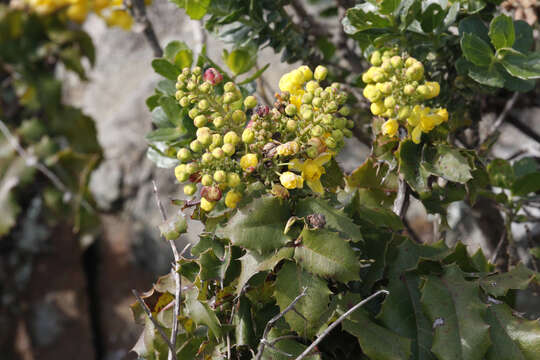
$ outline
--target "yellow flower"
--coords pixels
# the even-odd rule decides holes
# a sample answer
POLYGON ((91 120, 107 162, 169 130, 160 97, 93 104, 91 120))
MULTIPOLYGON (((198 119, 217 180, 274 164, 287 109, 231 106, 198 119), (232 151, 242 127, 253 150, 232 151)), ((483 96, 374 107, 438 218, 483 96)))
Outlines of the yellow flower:
POLYGON ((303 188, 303 178, 289 171, 286 171, 280 175, 280 183, 287 189, 303 188))
POLYGON ((292 71, 283 75, 280 79, 279 83, 279 87, 282 92, 288 92, 292 94, 299 90, 304 82, 304 75, 301 70, 296 69, 292 71))
POLYGON ((420 126, 416 126, 413 130, 411 136, 412 140, 415 144, 419 144, 420 143, 421 137, 422 132, 420 126))
POLYGON ((443 122, 446 122, 448 120, 449 114, 448 116, 448 111, 444 108, 440 108, 442 109, 438 109, 436 113, 442 118, 443 122))
POLYGON ((67 16, 73 21, 79 23, 83 23, 86 18, 89 11, 88 4, 85 2, 81 2, 71 5, 67 10, 67 16))
POLYGON ((391 137, 395 137, 397 133, 399 128, 399 125, 396 119, 388 119, 382 126, 382 133, 391 137))
POLYGON ((324 189, 320 181, 320 178, 325 172, 323 165, 331 159, 332 155, 327 153, 323 153, 314 159, 309 159, 302 163, 299 159, 294 159, 289 167, 291 169, 296 170, 301 172, 301 176, 307 184, 311 189, 313 191, 319 194, 323 194, 324 189))
POLYGON ((302 72, 303 76, 304 82, 311 80, 313 78, 313 74, 312 70, 307 66, 305 65, 298 67, 298 70, 302 72))
POLYGON ((427 82, 425 83, 428 88, 429 88, 430 92, 429 96, 426 98, 430 99, 438 96, 440 92, 440 86, 438 82, 427 82))
POLYGON ((243 170, 247 170, 250 168, 255 168, 258 164, 257 154, 248 153, 241 157, 240 162, 240 166, 241 166, 243 170))
POLYGON ((106 18, 106 22, 108 26, 116 26, 121 28, 125 30, 130 30, 132 26, 133 22, 132 18, 126 11, 122 10, 115 10, 111 12, 111 14, 106 18))
POLYGON ((236 208, 238 203, 242 198, 242 194, 239 192, 232 190, 227 193, 227 194, 225 198, 225 205, 229 208, 236 208))

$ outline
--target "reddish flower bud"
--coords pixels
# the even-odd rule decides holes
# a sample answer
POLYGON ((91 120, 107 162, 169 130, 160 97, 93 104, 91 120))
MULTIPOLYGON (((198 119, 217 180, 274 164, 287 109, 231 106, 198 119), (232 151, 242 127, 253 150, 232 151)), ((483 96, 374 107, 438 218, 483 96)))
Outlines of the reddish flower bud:
POLYGON ((203 186, 201 190, 201 196, 205 198, 206 200, 215 202, 220 200, 222 196, 222 192, 219 187, 215 186, 203 186))
POLYGON ((219 71, 214 68, 208 68, 205 72, 203 78, 206 81, 213 85, 217 85, 218 84, 223 80, 223 76, 219 71))
POLYGON ((255 112, 259 117, 263 117, 269 114, 270 108, 266 105, 259 105, 255 108, 255 112))
POLYGON ((189 176, 189 181, 193 183, 199 183, 201 180, 201 176, 200 172, 195 172, 189 176))

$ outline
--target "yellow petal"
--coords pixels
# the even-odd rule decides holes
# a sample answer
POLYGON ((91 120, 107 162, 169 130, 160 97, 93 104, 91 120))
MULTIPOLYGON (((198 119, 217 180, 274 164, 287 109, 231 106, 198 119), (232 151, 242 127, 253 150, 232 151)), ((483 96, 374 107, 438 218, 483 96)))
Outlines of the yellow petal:
POLYGON ((306 182, 311 189, 313 191, 321 195, 324 193, 324 189, 322 185, 320 179, 313 181, 306 181, 306 182))
POLYGON ((303 169, 303 162, 297 159, 293 159, 289 165, 289 169, 300 171, 304 170, 303 169))
POLYGON ((320 155, 315 159, 314 160, 315 164, 316 164, 319 166, 321 166, 331 160, 332 156, 332 155, 328 153, 324 153, 320 155))

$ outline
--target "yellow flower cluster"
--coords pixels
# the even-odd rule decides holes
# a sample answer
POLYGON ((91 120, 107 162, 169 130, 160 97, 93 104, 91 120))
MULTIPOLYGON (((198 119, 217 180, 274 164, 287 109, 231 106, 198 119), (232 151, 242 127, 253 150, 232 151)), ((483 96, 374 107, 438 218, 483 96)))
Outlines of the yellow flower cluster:
POLYGON ((128 31, 131 28, 133 21, 132 17, 125 11, 122 0, 25 0, 26 4, 33 10, 40 15, 47 15, 61 10, 65 10, 67 17, 71 20, 78 23, 83 23, 90 12, 93 12, 104 19, 108 26, 116 26, 128 31))
POLYGON ((184 194, 192 196, 200 190, 201 199, 200 208, 208 213, 221 201, 226 207, 233 208, 238 206, 248 185, 257 181, 266 185, 271 193, 279 197, 289 197, 289 190, 304 188, 304 182, 314 193, 323 194, 324 190, 320 177, 326 172, 324 166, 343 145, 343 138, 351 135, 350 129, 354 124, 346 118, 351 109, 344 105, 347 96, 337 83, 323 89, 319 83, 327 77, 327 69, 321 66, 317 67, 314 72, 307 66, 302 66, 281 77, 279 85, 283 92, 275 95, 277 100, 272 109, 265 105, 257 105, 257 100, 252 95, 243 98, 239 88, 232 82, 221 84, 223 77, 216 69, 210 68, 203 72, 201 68, 186 69, 178 76, 176 98, 180 106, 186 109, 196 128, 196 137, 185 147, 177 148, 177 158, 180 163, 175 169, 175 176, 179 182, 184 183, 184 194))
POLYGON ((392 51, 386 51, 382 54, 375 50, 370 59, 372 66, 362 76, 362 80, 367 84, 362 94, 372 103, 370 109, 373 115, 387 118, 381 128, 382 134, 391 137, 396 137, 401 123, 408 131, 409 137, 416 143, 420 142, 422 133, 428 133, 437 126, 448 120, 448 113, 446 109, 440 108, 432 109, 423 105, 423 102, 437 97, 441 91, 439 83, 431 81, 425 81, 423 64, 412 57, 398 56, 392 51))

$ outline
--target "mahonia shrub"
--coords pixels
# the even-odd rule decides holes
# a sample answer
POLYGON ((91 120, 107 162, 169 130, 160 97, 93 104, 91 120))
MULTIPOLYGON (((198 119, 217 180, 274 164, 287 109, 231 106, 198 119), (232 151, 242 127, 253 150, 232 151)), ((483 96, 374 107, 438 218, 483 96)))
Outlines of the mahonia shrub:
POLYGON ((172 242, 187 231, 185 215, 205 225, 189 255, 178 256, 171 273, 164 276, 131 307, 137 322, 145 327, 133 350, 142 358, 213 359, 478 359, 537 359, 540 347, 540 323, 512 309, 520 292, 538 285, 534 248, 519 260, 511 226, 533 221, 527 204, 535 203, 540 187, 540 167, 533 158, 496 159, 489 153, 499 134, 493 131, 483 139, 477 134, 479 117, 492 108, 508 113, 492 100, 517 91, 525 93, 535 88, 540 74, 530 26, 500 13, 494 2, 390 1, 332 4, 320 14, 341 21, 340 38, 334 43, 327 29, 296 0, 290 4, 297 17, 291 16, 280 1, 240 2, 242 1, 174 2, 207 27, 233 39, 233 49, 222 54, 232 76, 209 57, 204 48, 196 59, 186 43, 175 41, 166 46, 163 57, 151 62, 155 71, 163 77, 147 101, 155 128, 148 135, 148 156, 160 167, 170 169, 183 188, 185 200, 171 199, 181 210, 159 227, 164 238, 172 242), (501 233, 489 261, 482 250, 471 252, 463 242, 450 246, 443 237, 448 228, 448 206, 456 201, 471 207, 488 202, 500 217, 501 233), (281 53, 283 61, 302 60, 302 65, 281 76, 274 99, 267 101, 259 78, 269 66, 255 68, 257 51, 266 45, 281 53), (438 220, 433 242, 420 240, 407 221, 407 208, 412 197, 438 220), (371 147, 367 159, 351 173, 344 173, 335 159, 352 135, 371 147), (507 250, 497 255, 503 243, 507 250))

